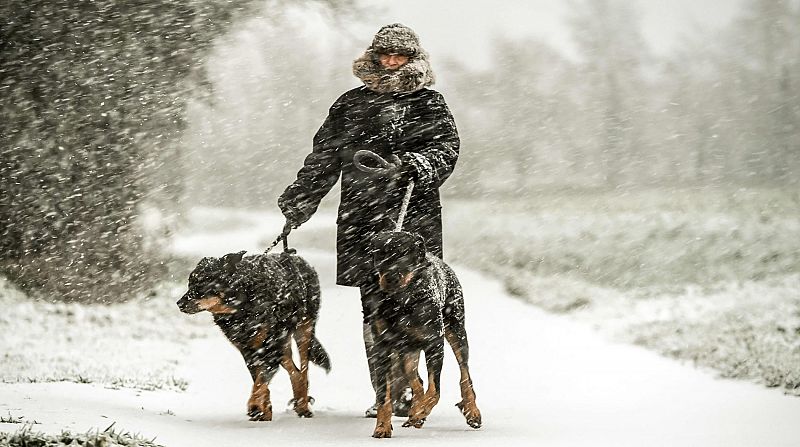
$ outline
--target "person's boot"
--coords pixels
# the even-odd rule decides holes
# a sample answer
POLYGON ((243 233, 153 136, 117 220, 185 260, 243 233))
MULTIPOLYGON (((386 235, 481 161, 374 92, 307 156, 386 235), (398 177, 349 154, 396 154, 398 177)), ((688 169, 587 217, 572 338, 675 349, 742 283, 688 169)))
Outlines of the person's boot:
POLYGON ((369 408, 365 411, 365 417, 368 418, 376 418, 378 410, 377 411, 378 404, 376 403, 369 408))
POLYGON ((411 408, 412 398, 412 391, 410 387, 405 387, 402 391, 401 395, 396 398, 393 402, 393 415, 400 417, 408 417, 411 408))
MULTIPOLYGON (((393 401, 393 412, 394 416, 403 417, 408 417, 411 406, 412 398, 412 392, 410 387, 403 389, 403 394, 397 399, 393 401)), ((365 418, 377 418, 377 411, 378 403, 375 403, 365 411, 365 418)))

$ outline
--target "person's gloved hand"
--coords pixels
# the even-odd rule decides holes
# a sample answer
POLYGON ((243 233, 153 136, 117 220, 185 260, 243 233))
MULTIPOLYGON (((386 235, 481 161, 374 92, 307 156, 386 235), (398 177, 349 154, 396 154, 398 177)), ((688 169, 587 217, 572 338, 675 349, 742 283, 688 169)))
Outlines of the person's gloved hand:
POLYGON ((316 208, 308 204, 303 190, 297 185, 292 184, 288 187, 278 199, 278 205, 288 224, 293 228, 297 228, 310 219, 316 210, 316 208))
POLYGON ((405 163, 398 155, 394 154, 385 159, 374 153, 368 150, 359 150, 354 155, 353 163, 355 164, 356 168, 367 173, 371 178, 383 178, 394 181, 403 180, 408 181, 415 180, 417 171, 412 163, 405 163))
POLYGON ((397 179, 401 178, 404 170, 404 167, 401 159, 397 155, 393 154, 387 159, 387 165, 381 169, 381 170, 377 175, 391 179, 397 179))
POLYGON ((310 219, 311 216, 305 213, 299 208, 291 206, 285 206, 280 208, 286 220, 287 224, 291 226, 291 228, 295 229, 310 219))

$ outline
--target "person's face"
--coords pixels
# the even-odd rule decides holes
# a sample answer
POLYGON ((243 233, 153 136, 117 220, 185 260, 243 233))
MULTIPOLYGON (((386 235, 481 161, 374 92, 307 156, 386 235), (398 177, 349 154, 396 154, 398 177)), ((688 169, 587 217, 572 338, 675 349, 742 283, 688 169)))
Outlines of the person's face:
POLYGON ((408 62, 409 57, 407 56, 396 54, 379 54, 379 60, 382 66, 387 69, 392 70, 396 70, 398 69, 408 62))

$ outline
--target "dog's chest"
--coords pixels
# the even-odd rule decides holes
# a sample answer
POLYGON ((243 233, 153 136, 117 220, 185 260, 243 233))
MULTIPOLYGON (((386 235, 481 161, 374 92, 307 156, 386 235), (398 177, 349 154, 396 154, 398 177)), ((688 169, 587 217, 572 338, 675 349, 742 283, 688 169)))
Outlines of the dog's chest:
POLYGON ((430 266, 426 269, 423 276, 413 289, 409 295, 407 304, 411 305, 411 302, 428 302, 440 309, 444 309, 448 286, 446 273, 440 262, 431 262, 430 266))

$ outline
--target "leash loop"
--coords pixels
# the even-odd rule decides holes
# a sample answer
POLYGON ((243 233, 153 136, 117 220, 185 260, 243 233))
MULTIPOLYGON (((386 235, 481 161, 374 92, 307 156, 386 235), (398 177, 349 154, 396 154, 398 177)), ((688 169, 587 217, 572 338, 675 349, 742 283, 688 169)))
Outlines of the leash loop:
POLYGON ((358 150, 353 157, 353 163, 361 171, 373 174, 385 174, 392 166, 389 162, 379 155, 369 150, 358 150), (363 163, 367 160, 370 160, 378 166, 369 166, 363 163))

